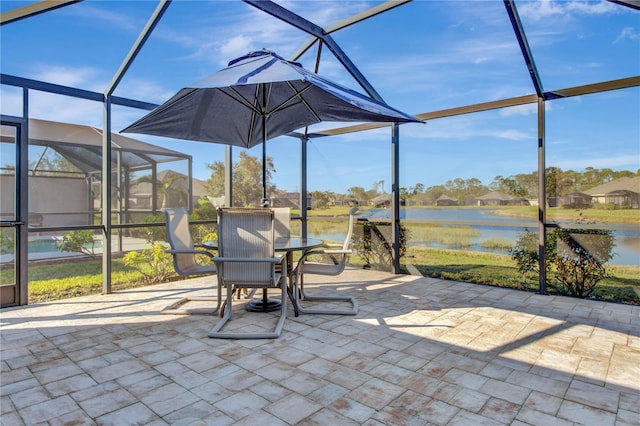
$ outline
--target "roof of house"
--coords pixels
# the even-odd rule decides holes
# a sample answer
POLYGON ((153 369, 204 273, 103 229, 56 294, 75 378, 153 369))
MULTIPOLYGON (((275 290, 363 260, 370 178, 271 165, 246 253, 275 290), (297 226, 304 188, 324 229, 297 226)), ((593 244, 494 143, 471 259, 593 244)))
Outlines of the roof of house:
POLYGON ((475 198, 475 199, 480 200, 512 200, 516 199, 516 197, 497 191, 493 191, 483 195, 475 198))
POLYGON ((603 195, 614 191, 618 191, 622 190, 640 193, 640 176, 633 177, 626 177, 620 178, 592 188, 584 191, 586 193, 593 196, 596 195, 603 195))
POLYGON ((371 199, 371 202, 376 203, 380 203, 391 202, 391 194, 385 194, 387 193, 374 197, 375 198, 371 199))
MULTIPOLYGON (((172 170, 164 170, 157 173, 157 180, 163 182, 167 177, 178 174, 179 176, 174 183, 174 188, 186 191, 187 187, 186 182, 187 182, 186 175, 172 170)), ((130 192, 133 195, 151 195, 152 191, 152 187, 150 182, 139 182, 131 185, 130 192)), ((201 197, 206 196, 205 181, 196 178, 192 178, 192 195, 201 197)))

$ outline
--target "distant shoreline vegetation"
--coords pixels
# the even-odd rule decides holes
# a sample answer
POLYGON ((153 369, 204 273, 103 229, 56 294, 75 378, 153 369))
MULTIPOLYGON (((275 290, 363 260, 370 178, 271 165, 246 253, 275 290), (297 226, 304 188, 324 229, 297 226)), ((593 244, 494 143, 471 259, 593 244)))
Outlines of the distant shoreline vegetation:
MULTIPOLYGON (((566 222, 584 223, 586 221, 592 221, 596 223, 625 223, 640 224, 640 210, 636 209, 606 210, 595 208, 573 209, 551 208, 547 208, 547 221, 560 220, 566 222)), ((499 216, 503 216, 526 219, 531 219, 537 221, 538 206, 402 206, 401 209, 436 209, 440 210, 445 209, 453 209, 470 210, 479 209, 490 210, 489 214, 499 216)))

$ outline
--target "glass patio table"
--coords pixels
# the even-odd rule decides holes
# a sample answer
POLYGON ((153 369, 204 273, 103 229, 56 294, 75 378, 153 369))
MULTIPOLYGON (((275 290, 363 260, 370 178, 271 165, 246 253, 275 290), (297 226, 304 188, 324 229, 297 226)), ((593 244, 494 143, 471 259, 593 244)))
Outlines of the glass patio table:
MULTIPOLYGON (((297 251, 304 252, 308 250, 322 246, 325 243, 320 239, 296 237, 277 237, 274 242, 274 250, 278 253, 285 253, 287 262, 287 277, 288 279, 287 292, 294 308, 296 318, 299 314, 296 296, 292 291, 291 280, 295 269, 293 266, 293 253, 297 251)), ((250 311, 263 312, 270 312, 281 308, 281 301, 277 299, 269 299, 265 297, 262 299, 257 299, 253 300, 246 305, 246 309, 250 311)), ((207 241, 202 244, 209 249, 214 250, 218 249, 218 241, 207 241)))

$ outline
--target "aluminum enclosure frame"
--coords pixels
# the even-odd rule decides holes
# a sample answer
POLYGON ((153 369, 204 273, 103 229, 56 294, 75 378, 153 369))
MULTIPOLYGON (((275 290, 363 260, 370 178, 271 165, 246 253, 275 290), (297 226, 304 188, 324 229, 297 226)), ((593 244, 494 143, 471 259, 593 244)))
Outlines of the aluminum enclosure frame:
MULTIPOLYGON (((538 154, 539 196, 544 197, 545 179, 545 152, 544 148, 545 132, 545 101, 640 86, 640 76, 615 80, 545 92, 535 64, 534 56, 529 48, 526 34, 521 24, 514 0, 502 0, 510 20, 534 89, 534 94, 448 109, 414 114, 419 118, 428 120, 520 105, 538 103, 538 154)), ((322 28, 271 1, 243 0, 248 4, 309 34, 311 38, 295 54, 293 60, 298 58, 317 42, 318 46, 316 69, 320 62, 322 48, 325 44, 338 60, 371 97, 382 100, 380 96, 331 36, 336 31, 405 4, 411 0, 388 1, 371 8, 352 17, 322 28)), ((157 7, 103 94, 8 75, 0 74, 0 83, 23 87, 26 100, 28 89, 39 90, 103 102, 103 117, 105 141, 109 139, 111 132, 111 105, 115 104, 152 111, 157 105, 151 103, 112 96, 113 92, 170 4, 172 0, 160 0, 157 7)), ((399 181, 399 139, 398 126, 394 125, 391 130, 391 148, 393 221, 393 268, 395 273, 399 273, 399 181)), ((289 135, 301 139, 301 206, 306 207, 307 197, 306 172, 307 168, 306 141, 313 138, 343 134, 390 126, 386 124, 367 123, 310 133, 293 132, 289 135)), ((0 26, 41 13, 74 4, 79 0, 44 1, 3 14, 0 18, 0 26)), ((110 150, 106 141, 103 147, 103 176, 109 178, 103 180, 103 205, 110 205, 110 173, 104 173, 110 163, 110 150)), ((103 261, 103 290, 110 293, 111 250, 107 249, 103 261)), ((544 238, 546 223, 546 209, 543 201, 539 209, 540 246, 544 249, 544 238)), ((103 215, 104 247, 110 247, 111 225, 109 215, 103 215)), ((640 10, 636 2, 625 0, 607 0, 622 6, 640 10)), ((231 148, 225 154, 226 169, 231 169, 231 148)), ((306 208, 301 213, 303 220, 303 233, 306 233, 306 208)), ((227 194, 232 195, 230 177, 227 176, 227 194)), ((545 293, 542 273, 539 281, 541 293, 545 293)), ((26 108, 23 119, 28 119, 26 108)))

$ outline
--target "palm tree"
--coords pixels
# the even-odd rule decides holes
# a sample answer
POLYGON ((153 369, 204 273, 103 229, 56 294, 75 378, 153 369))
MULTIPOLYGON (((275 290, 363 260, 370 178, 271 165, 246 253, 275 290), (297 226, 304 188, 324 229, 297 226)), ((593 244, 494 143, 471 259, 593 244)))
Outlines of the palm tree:
POLYGON ((155 184, 157 193, 162 196, 162 200, 161 204, 162 208, 173 207, 186 207, 188 204, 187 193, 189 188, 184 184, 180 184, 181 179, 185 182, 187 181, 187 177, 180 173, 168 169, 161 178, 159 176, 154 183, 151 175, 142 176, 135 181, 136 184, 145 183, 155 184))

